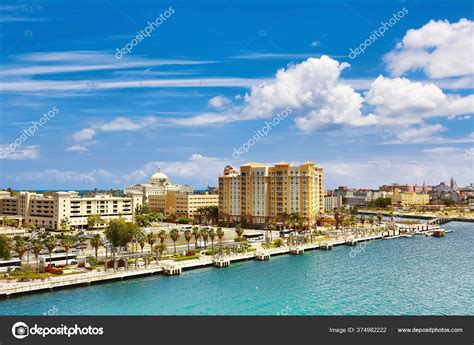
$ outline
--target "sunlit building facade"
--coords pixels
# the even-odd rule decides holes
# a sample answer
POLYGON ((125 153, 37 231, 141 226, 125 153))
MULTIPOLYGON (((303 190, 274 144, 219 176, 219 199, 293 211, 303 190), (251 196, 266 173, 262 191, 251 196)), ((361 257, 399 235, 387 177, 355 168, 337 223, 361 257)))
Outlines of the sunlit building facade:
POLYGON ((297 214, 302 221, 308 225, 313 224, 318 215, 324 213, 324 189, 323 170, 319 168, 312 162, 306 162, 298 166, 285 162, 280 162, 270 166, 259 163, 248 163, 241 166, 239 173, 229 166, 224 169, 224 174, 219 177, 219 218, 221 222, 238 223, 260 227, 270 223, 280 223, 288 220, 290 214, 297 214))

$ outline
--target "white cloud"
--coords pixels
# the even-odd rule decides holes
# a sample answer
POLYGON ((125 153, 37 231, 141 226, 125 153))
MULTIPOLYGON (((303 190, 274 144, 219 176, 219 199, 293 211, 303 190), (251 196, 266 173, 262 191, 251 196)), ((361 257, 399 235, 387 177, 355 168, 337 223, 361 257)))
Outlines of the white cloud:
POLYGON ((317 40, 315 40, 311 42, 310 45, 312 47, 319 47, 321 44, 321 42, 317 40))
POLYGON ((443 155, 452 153, 456 152, 460 152, 464 150, 454 147, 435 147, 437 148, 425 149, 422 151, 423 153, 434 154, 438 154, 443 155))
POLYGON ((48 169, 41 171, 32 171, 19 173, 7 179, 13 182, 25 184, 33 183, 37 183, 37 181, 41 181, 42 188, 47 188, 47 186, 56 186, 52 188, 80 188, 86 185, 91 186, 95 186, 98 184, 106 185, 108 186, 112 184, 118 185, 120 182, 114 175, 107 171, 102 169, 95 169, 87 173, 81 173, 74 171, 63 171, 55 169, 48 169))
MULTIPOLYGON (((473 112, 474 95, 462 96, 454 94, 445 94, 437 85, 430 83, 413 82, 405 78, 388 78, 380 76, 372 82, 364 97, 348 84, 350 80, 342 80, 339 75, 349 65, 324 56, 318 59, 312 58, 278 71, 273 79, 253 86, 250 93, 246 94, 242 105, 229 104, 224 110, 202 113, 193 117, 167 120, 169 123, 186 126, 205 126, 271 117, 284 108, 291 108, 297 129, 306 134, 319 129, 339 127, 359 127, 376 126, 395 137, 394 143, 423 142, 428 138, 435 136, 438 142, 447 142, 451 140, 466 142, 469 138, 445 138, 437 136, 446 129, 438 124, 427 124, 425 120, 435 117, 448 117, 467 116, 473 112)), ((367 86, 367 80, 359 81, 355 80, 356 84, 367 86)))
POLYGON ((20 146, 15 148, 14 152, 10 152, 9 145, 0 145, 0 159, 11 160, 33 160, 39 157, 39 145, 31 145, 24 147, 20 146))
POLYGON ((433 125, 423 125, 416 128, 412 128, 404 129, 396 133, 397 138, 397 142, 404 143, 410 143, 425 142, 427 138, 431 138, 436 135, 447 130, 446 128, 439 124, 433 125))
POLYGON ((147 59, 139 57, 128 57, 124 60, 117 60, 113 54, 97 51, 65 51, 63 52, 42 52, 23 54, 14 56, 15 61, 26 62, 26 65, 4 65, 4 68, 0 72, 0 76, 30 76, 46 74, 66 73, 92 71, 128 69, 142 67, 158 66, 177 65, 191 65, 213 63, 213 61, 185 60, 175 59, 147 59), (34 63, 38 65, 31 65, 34 63))
POLYGON ((83 153, 88 152, 88 148, 82 145, 74 145, 65 148, 65 151, 70 152, 76 152, 83 153))
POLYGON ((427 184, 437 184, 442 181, 448 182, 451 177, 454 177, 460 185, 466 185, 471 182, 471 178, 473 169, 473 161, 464 159, 464 150, 459 149, 455 151, 447 152, 445 154, 433 152, 416 152, 412 155, 405 155, 402 157, 391 156, 393 157, 373 157, 365 160, 357 159, 323 161, 317 165, 324 168, 325 178, 325 188, 333 188, 343 185, 349 185, 351 187, 368 188, 366 187, 376 188, 381 185, 390 183, 411 184, 416 184, 421 185, 425 180, 427 184))
POLYGON ((151 126, 155 126, 158 122, 157 118, 149 116, 136 120, 132 120, 128 118, 124 117, 118 117, 110 121, 106 122, 95 123, 89 128, 85 128, 74 133, 73 137, 75 141, 83 141, 92 139, 98 132, 105 132, 128 131, 135 131, 150 127, 151 126))
POLYGON ((262 81, 262 79, 240 78, 181 78, 179 79, 149 79, 145 80, 141 79, 134 80, 108 79, 60 81, 55 80, 13 81, 4 82, 0 83, 0 90, 7 92, 27 92, 50 91, 91 91, 115 89, 146 88, 184 88, 195 87, 199 88, 218 87, 241 87, 246 88, 250 87, 254 84, 262 81))
POLYGON ((423 84, 419 82, 413 82, 405 78, 386 78, 379 76, 372 84, 365 96, 365 100, 369 106, 374 107, 374 113, 377 115, 379 124, 401 124, 419 123, 424 118, 438 116, 454 116, 468 114, 473 112, 474 95, 463 97, 456 95, 447 95, 437 86, 431 83, 427 84, 423 84))
POLYGON ((208 101, 208 106, 212 108, 221 108, 226 105, 230 103, 230 101, 227 97, 219 95, 212 98, 208 101))
POLYGON ((458 77, 474 74, 473 59, 473 48, 474 22, 467 19, 461 19, 459 22, 450 24, 448 20, 440 21, 436 21, 432 20, 419 29, 412 29, 408 31, 401 42, 397 44, 396 48, 392 51, 385 55, 384 59, 387 64, 389 70, 393 75, 398 76, 410 71, 423 70, 430 78, 437 78, 458 77))
POLYGON ((124 182, 133 183, 141 183, 146 182, 149 177, 159 168, 172 179, 175 179, 188 181, 192 180, 197 181, 201 187, 209 184, 211 185, 215 185, 217 181, 217 176, 222 172, 224 167, 228 164, 230 160, 205 156, 201 154, 192 154, 188 160, 171 162, 165 161, 156 161, 145 164, 143 168, 134 171, 121 177, 124 182))
POLYGON ((79 141, 89 140, 93 138, 95 136, 96 132, 94 129, 90 128, 86 128, 75 132, 73 135, 74 140, 79 141))

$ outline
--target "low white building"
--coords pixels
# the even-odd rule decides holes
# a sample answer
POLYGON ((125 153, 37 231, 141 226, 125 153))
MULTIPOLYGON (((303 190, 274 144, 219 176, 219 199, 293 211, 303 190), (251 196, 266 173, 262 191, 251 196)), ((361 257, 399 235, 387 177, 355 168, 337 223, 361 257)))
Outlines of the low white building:
POLYGON ((80 197, 78 193, 70 191, 71 192, 54 192, 47 196, 31 192, 20 192, 12 196, 0 195, 0 216, 21 216, 24 224, 32 224, 39 228, 43 228, 51 230, 60 230, 65 228, 66 226, 72 229, 84 229, 88 227, 87 218, 92 215, 98 215, 106 221, 101 224, 96 224, 96 227, 105 227, 108 220, 122 218, 129 222, 133 220, 134 211, 141 202, 141 197, 116 197, 105 194, 100 194, 93 197, 80 197))
POLYGON ((343 203, 343 199, 341 195, 335 196, 330 195, 326 195, 324 200, 325 202, 325 211, 327 212, 331 212, 342 207, 343 203))

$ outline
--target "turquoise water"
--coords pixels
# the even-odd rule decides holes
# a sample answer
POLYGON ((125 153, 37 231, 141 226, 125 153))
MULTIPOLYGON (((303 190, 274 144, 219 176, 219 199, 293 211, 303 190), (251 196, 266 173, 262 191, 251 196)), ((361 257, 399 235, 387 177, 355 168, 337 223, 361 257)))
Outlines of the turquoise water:
POLYGON ((409 239, 378 240, 366 244, 363 252, 351 257, 351 246, 339 246, 330 251, 309 251, 299 256, 274 256, 267 262, 249 261, 231 264, 228 269, 207 268, 185 271, 181 276, 167 277, 160 275, 124 281, 67 289, 0 300, 0 315, 41 315, 48 313, 58 315, 447 315, 474 315, 474 231, 472 223, 452 222, 443 226, 456 231, 441 239, 419 236, 409 239))

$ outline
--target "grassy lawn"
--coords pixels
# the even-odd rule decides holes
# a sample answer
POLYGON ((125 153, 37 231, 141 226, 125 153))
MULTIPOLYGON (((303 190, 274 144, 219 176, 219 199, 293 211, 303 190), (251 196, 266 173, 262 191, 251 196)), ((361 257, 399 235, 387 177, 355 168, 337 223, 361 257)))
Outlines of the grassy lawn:
POLYGON ((23 273, 18 273, 14 272, 16 273, 12 273, 7 277, 2 277, 1 279, 11 280, 15 280, 23 278, 32 279, 45 279, 52 275, 48 273, 41 273, 33 272, 25 274, 23 273))
POLYGON ((199 256, 197 253, 196 255, 184 256, 177 256, 173 258, 175 262, 176 261, 181 261, 194 259, 198 259, 199 257, 199 256))

